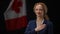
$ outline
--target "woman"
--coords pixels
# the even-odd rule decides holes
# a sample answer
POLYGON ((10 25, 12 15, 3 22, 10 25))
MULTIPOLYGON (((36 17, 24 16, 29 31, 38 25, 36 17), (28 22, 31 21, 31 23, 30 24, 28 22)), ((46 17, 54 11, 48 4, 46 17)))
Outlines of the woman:
POLYGON ((49 18, 46 18, 47 11, 47 7, 44 3, 40 2, 35 4, 33 10, 34 8, 34 12, 36 15, 36 20, 33 20, 29 21, 29 23, 26 29, 25 34, 53 34, 53 26, 52 22, 47 19, 49 18))

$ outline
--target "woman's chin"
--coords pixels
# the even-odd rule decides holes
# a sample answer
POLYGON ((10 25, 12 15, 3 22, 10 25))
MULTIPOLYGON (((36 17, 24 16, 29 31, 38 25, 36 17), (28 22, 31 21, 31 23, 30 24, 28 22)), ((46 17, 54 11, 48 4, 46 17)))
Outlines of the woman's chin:
POLYGON ((37 17, 42 17, 39 15, 37 15, 37 17))
POLYGON ((37 17, 44 17, 41 15, 37 15, 37 17))

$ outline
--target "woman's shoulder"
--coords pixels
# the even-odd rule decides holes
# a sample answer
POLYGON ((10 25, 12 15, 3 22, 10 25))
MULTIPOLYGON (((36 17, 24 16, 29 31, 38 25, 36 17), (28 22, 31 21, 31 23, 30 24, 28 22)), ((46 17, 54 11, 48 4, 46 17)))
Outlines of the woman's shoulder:
POLYGON ((49 20, 46 20, 47 24, 49 25, 53 25, 53 22, 49 20))
POLYGON ((29 20, 29 22, 35 22, 35 20, 29 20))
POLYGON ((35 20, 29 20, 29 22, 27 23, 31 24, 35 23, 35 20))
POLYGON ((28 27, 31 27, 36 24, 34 22, 36 21, 34 20, 30 20, 28 23, 28 27))

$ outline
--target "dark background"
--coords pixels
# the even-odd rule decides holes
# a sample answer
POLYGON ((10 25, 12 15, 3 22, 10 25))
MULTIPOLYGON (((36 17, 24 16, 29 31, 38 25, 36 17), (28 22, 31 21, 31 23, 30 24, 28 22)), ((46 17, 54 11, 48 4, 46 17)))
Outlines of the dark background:
MULTIPOLYGON (((53 23, 54 28, 53 26, 54 30, 54 34, 59 33, 60 29, 59 23, 60 25, 59 18, 59 11, 58 10, 59 6, 59 2, 54 0, 26 0, 26 6, 27 10, 26 8, 27 12, 28 21, 34 19, 35 19, 35 14, 33 12, 33 7, 34 3, 39 2, 43 2, 47 5, 48 9, 48 13, 47 13, 50 19, 53 23)), ((5 28, 4 15, 3 15, 5 11, 9 4, 9 2, 12 0, 0 0, 0 26, 1 26, 0 30, 1 28, 0 32, 4 32, 9 34, 13 34, 11 33, 16 34, 18 33, 23 34, 25 30, 25 28, 20 30, 10 31, 7 32, 5 28)))

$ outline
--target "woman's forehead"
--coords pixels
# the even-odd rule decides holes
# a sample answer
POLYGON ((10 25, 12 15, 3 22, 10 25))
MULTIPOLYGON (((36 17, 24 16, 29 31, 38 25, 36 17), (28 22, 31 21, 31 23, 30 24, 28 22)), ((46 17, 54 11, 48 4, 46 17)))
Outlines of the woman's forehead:
POLYGON ((41 5, 36 5, 35 8, 41 8, 42 10, 43 6, 41 5))

